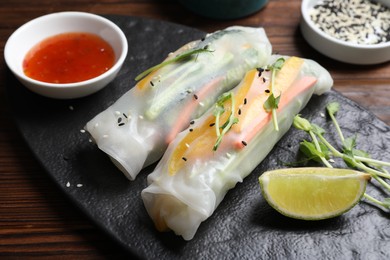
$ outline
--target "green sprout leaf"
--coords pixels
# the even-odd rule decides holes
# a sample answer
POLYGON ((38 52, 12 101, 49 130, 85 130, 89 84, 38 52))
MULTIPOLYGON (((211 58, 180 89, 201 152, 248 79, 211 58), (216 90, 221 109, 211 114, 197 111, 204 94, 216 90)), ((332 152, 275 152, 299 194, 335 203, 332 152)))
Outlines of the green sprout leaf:
POLYGON ((337 102, 332 102, 328 104, 326 108, 328 113, 330 116, 334 116, 339 110, 340 108, 340 104, 337 102))
POLYGON ((308 159, 313 160, 317 162, 322 162, 322 161, 321 157, 327 159, 329 159, 329 151, 325 145, 321 143, 319 143, 319 148, 320 146, 321 151, 318 151, 315 144, 306 140, 305 140, 300 143, 300 150, 308 159))
POLYGON ((270 67, 270 69, 278 71, 281 70, 281 69, 285 62, 285 60, 282 56, 281 58, 278 58, 270 67))
POLYGON ((278 105, 280 101, 280 97, 282 96, 279 96, 275 98, 274 94, 271 94, 267 99, 264 104, 263 106, 264 108, 267 112, 271 112, 274 109, 278 109, 278 105))
POLYGON ((353 150, 356 146, 356 136, 352 137, 350 137, 345 139, 343 142, 342 147, 343 145, 343 150, 344 152, 348 152, 352 153, 353 150))

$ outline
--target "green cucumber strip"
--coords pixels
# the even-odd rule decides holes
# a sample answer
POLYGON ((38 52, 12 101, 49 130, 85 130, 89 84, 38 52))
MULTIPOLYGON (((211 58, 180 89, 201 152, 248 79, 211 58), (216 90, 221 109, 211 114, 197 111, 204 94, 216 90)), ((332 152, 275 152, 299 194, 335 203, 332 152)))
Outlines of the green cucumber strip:
MULTIPOLYGON (((175 80, 173 84, 168 88, 157 96, 154 98, 159 102, 154 102, 146 112, 145 114, 151 121, 157 117, 164 111, 169 107, 172 102, 177 101, 182 97, 183 92, 191 88, 192 85, 196 84, 201 79, 213 74, 221 68, 225 66, 234 60, 234 55, 231 53, 226 53, 222 60, 215 66, 206 66, 213 68, 206 70, 202 70, 203 73, 195 76, 191 76, 195 69, 203 69, 206 65, 200 62, 192 64, 192 69, 181 75, 179 79, 175 80), (182 87, 187 86, 189 87, 182 87)), ((204 61, 208 63, 208 60, 204 61)))

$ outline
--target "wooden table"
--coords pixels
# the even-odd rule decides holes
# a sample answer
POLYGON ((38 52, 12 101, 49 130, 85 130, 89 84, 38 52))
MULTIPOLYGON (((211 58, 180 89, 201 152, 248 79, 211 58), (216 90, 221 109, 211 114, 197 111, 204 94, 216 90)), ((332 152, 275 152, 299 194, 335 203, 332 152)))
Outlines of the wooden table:
MULTIPOLYGON (((87 259, 126 258, 125 250, 120 247, 88 219, 57 189, 52 181, 37 162, 19 134, 6 105, 5 79, 9 72, 2 58, 0 66, 0 211, 0 258, 12 258, 17 259, 36 258, 40 259, 51 258, 87 259)), ((390 125, 390 63, 372 66, 352 66, 331 60, 314 51, 303 39, 298 26, 300 18, 300 0, 271 0, 263 10, 243 19, 224 21, 219 21, 203 18, 187 11, 173 0, 54 0, 39 0, 35 1, 13 0, 2 2, 0 6, 0 46, 2 57, 6 40, 14 30, 29 20, 45 14, 61 11, 81 11, 99 14, 111 14, 139 16, 178 23, 197 28, 209 32, 231 25, 261 26, 265 28, 275 52, 315 59, 330 71, 335 80, 335 89, 370 110, 386 123, 390 125)))

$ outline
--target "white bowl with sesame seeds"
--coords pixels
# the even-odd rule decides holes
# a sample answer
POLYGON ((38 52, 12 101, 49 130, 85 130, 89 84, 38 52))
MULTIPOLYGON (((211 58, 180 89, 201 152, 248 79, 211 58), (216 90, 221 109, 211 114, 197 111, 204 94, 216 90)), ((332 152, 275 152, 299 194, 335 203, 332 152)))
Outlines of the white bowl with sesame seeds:
POLYGON ((4 55, 7 66, 20 82, 30 90, 46 97, 61 99, 67 99, 78 98, 86 96, 96 92, 110 83, 116 76, 122 66, 128 51, 128 45, 126 37, 120 28, 115 24, 109 20, 101 16, 82 12, 60 12, 42 16, 28 22, 17 29, 9 38, 6 43, 4 50, 4 55), (101 38, 112 47, 114 54, 113 63, 111 67, 101 74, 92 78, 73 83, 49 83, 34 79, 25 75, 23 64, 27 53, 36 45, 49 37, 56 35, 74 32, 93 34, 101 38))
POLYGON ((300 25, 302 35, 311 46, 321 53, 333 59, 352 64, 367 65, 383 63, 390 61, 390 15, 390 8, 375 2, 363 3, 359 0, 354 1, 332 0, 303 0, 301 7, 302 18, 300 25))

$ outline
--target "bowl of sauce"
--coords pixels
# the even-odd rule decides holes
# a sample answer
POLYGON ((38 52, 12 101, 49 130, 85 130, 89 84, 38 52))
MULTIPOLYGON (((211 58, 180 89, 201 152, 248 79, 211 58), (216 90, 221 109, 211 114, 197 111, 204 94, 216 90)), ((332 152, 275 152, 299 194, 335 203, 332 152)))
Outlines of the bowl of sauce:
POLYGON ((119 27, 106 18, 94 14, 79 12, 60 12, 39 17, 21 26, 8 39, 4 49, 4 57, 9 68, 22 84, 32 91, 47 97, 62 99, 80 98, 96 92, 109 84, 116 76, 122 66, 127 54, 128 46, 126 37, 119 27))

